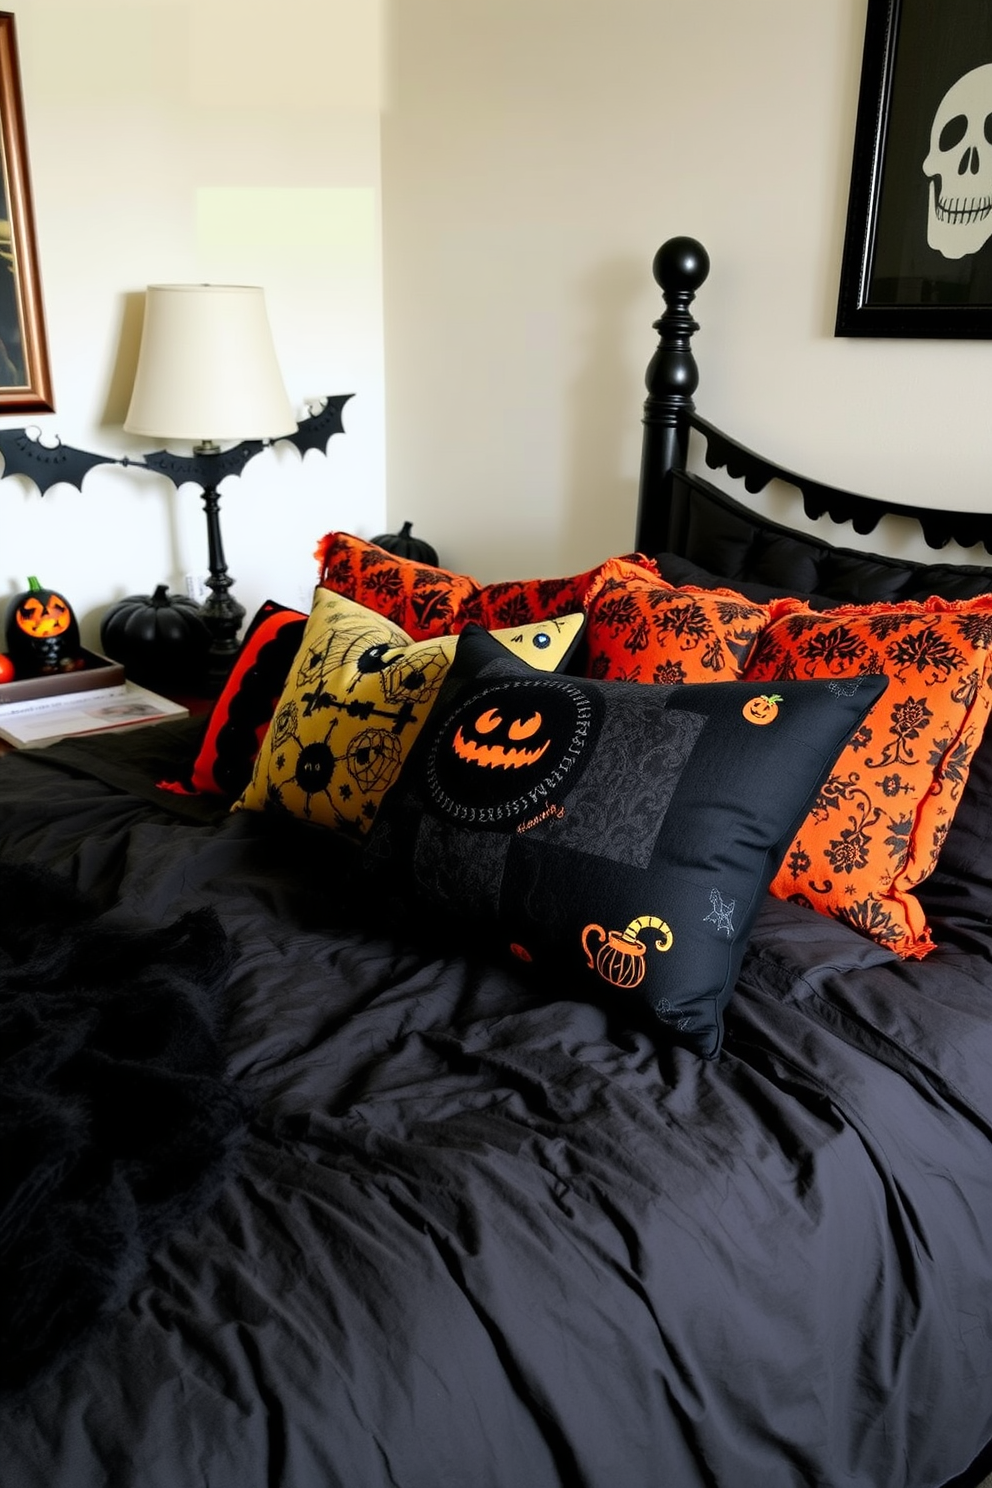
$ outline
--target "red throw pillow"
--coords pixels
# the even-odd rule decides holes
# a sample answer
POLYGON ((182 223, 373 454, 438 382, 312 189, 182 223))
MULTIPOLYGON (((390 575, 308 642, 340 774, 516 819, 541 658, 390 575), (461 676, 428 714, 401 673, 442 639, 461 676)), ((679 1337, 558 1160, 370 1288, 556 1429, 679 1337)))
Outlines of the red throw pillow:
POLYGON ((769 619, 769 607, 727 590, 710 590, 694 587, 675 588, 639 562, 613 560, 603 565, 586 599, 587 619, 586 636, 588 655, 587 675, 594 678, 667 684, 740 679, 755 642, 769 619))
POLYGON ((971 600, 850 606, 817 613, 792 600, 771 601, 772 615, 745 670, 745 678, 765 683, 773 696, 775 679, 834 678, 839 682, 866 673, 883 673, 890 679, 888 688, 844 750, 795 837, 771 888, 776 897, 800 901, 839 919, 905 957, 923 957, 933 946, 923 909, 912 891, 932 870, 957 805, 992 705, 992 595, 971 600))
POLYGON ((251 779, 254 762, 302 640, 307 616, 267 600, 252 619, 230 676, 214 707, 192 771, 191 782, 194 790, 238 797, 251 779))

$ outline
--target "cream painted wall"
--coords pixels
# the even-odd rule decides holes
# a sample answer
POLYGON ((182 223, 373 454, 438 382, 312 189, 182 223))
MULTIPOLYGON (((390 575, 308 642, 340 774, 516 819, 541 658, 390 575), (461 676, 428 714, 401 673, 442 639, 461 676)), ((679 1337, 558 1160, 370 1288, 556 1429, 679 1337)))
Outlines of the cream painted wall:
POLYGON ((987 342, 834 339, 833 330, 867 0, 392 0, 389 9, 390 90, 383 122, 384 257, 390 526, 409 515, 452 565, 488 577, 569 571, 631 544, 635 511, 644 369, 656 342, 650 325, 663 307, 649 271, 654 250, 670 234, 695 234, 711 251, 712 275, 696 301, 701 410, 786 465, 908 502, 989 506, 992 495, 992 350, 987 342))
MULTIPOLYGON (((326 459, 277 445, 223 489, 224 536, 236 593, 250 609, 268 595, 301 603, 312 581, 314 539, 334 525, 369 535, 410 517, 451 564, 487 576, 568 571, 632 541, 644 376, 661 302, 649 273, 655 247, 673 232, 699 235, 711 252, 714 270, 697 303, 702 410, 790 464, 908 500, 987 504, 992 456, 992 359, 987 342, 840 341, 832 337, 866 0, 284 0, 278 10, 254 0, 19 0, 16 17, 57 412, 34 421, 46 436, 116 455, 147 447, 122 433, 144 284, 157 280, 238 280, 264 284, 289 394, 300 411, 320 392, 356 392, 326 459)), ((20 476, 0 482, 0 599, 33 571, 70 593, 94 642, 99 615, 112 600, 205 567, 205 526, 196 490, 114 466, 42 497, 20 476)))
MULTIPOLYGON (((385 526, 384 417, 379 133, 382 36, 378 0, 285 0, 277 7, 254 0, 17 0, 15 15, 56 406, 51 416, 4 416, 4 427, 27 425, 85 449, 136 456, 152 444, 122 433, 147 282, 243 282, 263 284, 287 392, 300 415, 322 393, 352 392, 343 435, 331 440, 326 457, 277 444, 222 487, 222 531, 236 595, 251 613, 264 598, 306 602, 316 574, 312 552, 319 535, 337 525, 373 536, 385 526)), ((95 644, 100 613, 115 599, 166 582, 181 592, 185 573, 206 570, 206 525, 197 489, 123 467, 105 467, 88 474, 81 492, 62 485, 43 497, 20 475, 0 483, 0 598, 22 587, 29 572, 64 590, 84 619, 84 639, 95 644)))

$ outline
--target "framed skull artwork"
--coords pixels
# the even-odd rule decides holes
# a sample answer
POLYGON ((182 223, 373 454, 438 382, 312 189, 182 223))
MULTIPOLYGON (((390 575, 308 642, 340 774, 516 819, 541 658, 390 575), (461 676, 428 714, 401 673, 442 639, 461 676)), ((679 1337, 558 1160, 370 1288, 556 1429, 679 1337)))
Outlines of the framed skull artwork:
POLYGON ((977 0, 869 0, 846 232, 835 334, 839 336, 890 336, 948 338, 992 338, 992 2, 977 0))

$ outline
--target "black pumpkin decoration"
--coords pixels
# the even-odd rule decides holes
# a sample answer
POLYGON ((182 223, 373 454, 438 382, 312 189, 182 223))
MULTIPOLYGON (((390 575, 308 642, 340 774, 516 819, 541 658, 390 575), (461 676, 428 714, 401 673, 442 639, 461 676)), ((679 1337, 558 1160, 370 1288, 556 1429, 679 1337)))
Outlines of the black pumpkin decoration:
POLYGON ((100 632, 102 649, 111 658, 122 663, 129 678, 151 688, 168 688, 194 691, 202 679, 211 638, 198 604, 185 596, 170 593, 163 583, 150 595, 133 595, 120 600, 103 615, 100 632))
POLYGON ((372 539, 375 544, 393 555, 435 566, 438 564, 438 554, 430 544, 423 540, 412 536, 412 522, 405 520, 399 533, 389 533, 380 535, 372 539))
POLYGON ((86 665, 81 648, 78 624, 70 605, 62 593, 43 587, 35 576, 30 576, 27 589, 14 596, 8 607, 5 630, 6 650, 20 678, 80 670, 86 665))

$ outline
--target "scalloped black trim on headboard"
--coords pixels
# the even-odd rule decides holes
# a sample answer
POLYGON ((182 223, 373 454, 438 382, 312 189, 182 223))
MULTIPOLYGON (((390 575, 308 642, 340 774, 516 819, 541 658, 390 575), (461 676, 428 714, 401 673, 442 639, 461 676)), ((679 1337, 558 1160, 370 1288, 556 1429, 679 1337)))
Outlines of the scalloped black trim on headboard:
POLYGON ((856 533, 871 533, 883 516, 892 515, 917 521, 928 547, 941 548, 952 541, 965 548, 981 545, 992 554, 992 515, 983 512, 923 508, 872 498, 833 487, 790 470, 748 448, 695 413, 693 395, 700 380, 691 342, 698 325, 688 309, 709 272, 709 257, 702 245, 690 237, 670 238, 655 254, 653 271, 667 308, 655 325, 661 339, 645 375, 648 394, 644 407, 644 430, 636 541, 639 551, 650 553, 664 549, 669 525, 672 472, 687 468, 689 430, 695 430, 706 442, 705 462, 712 469, 725 468, 732 478, 742 479, 748 492, 755 495, 775 479, 799 488, 808 518, 828 517, 836 524, 851 522, 856 533))

